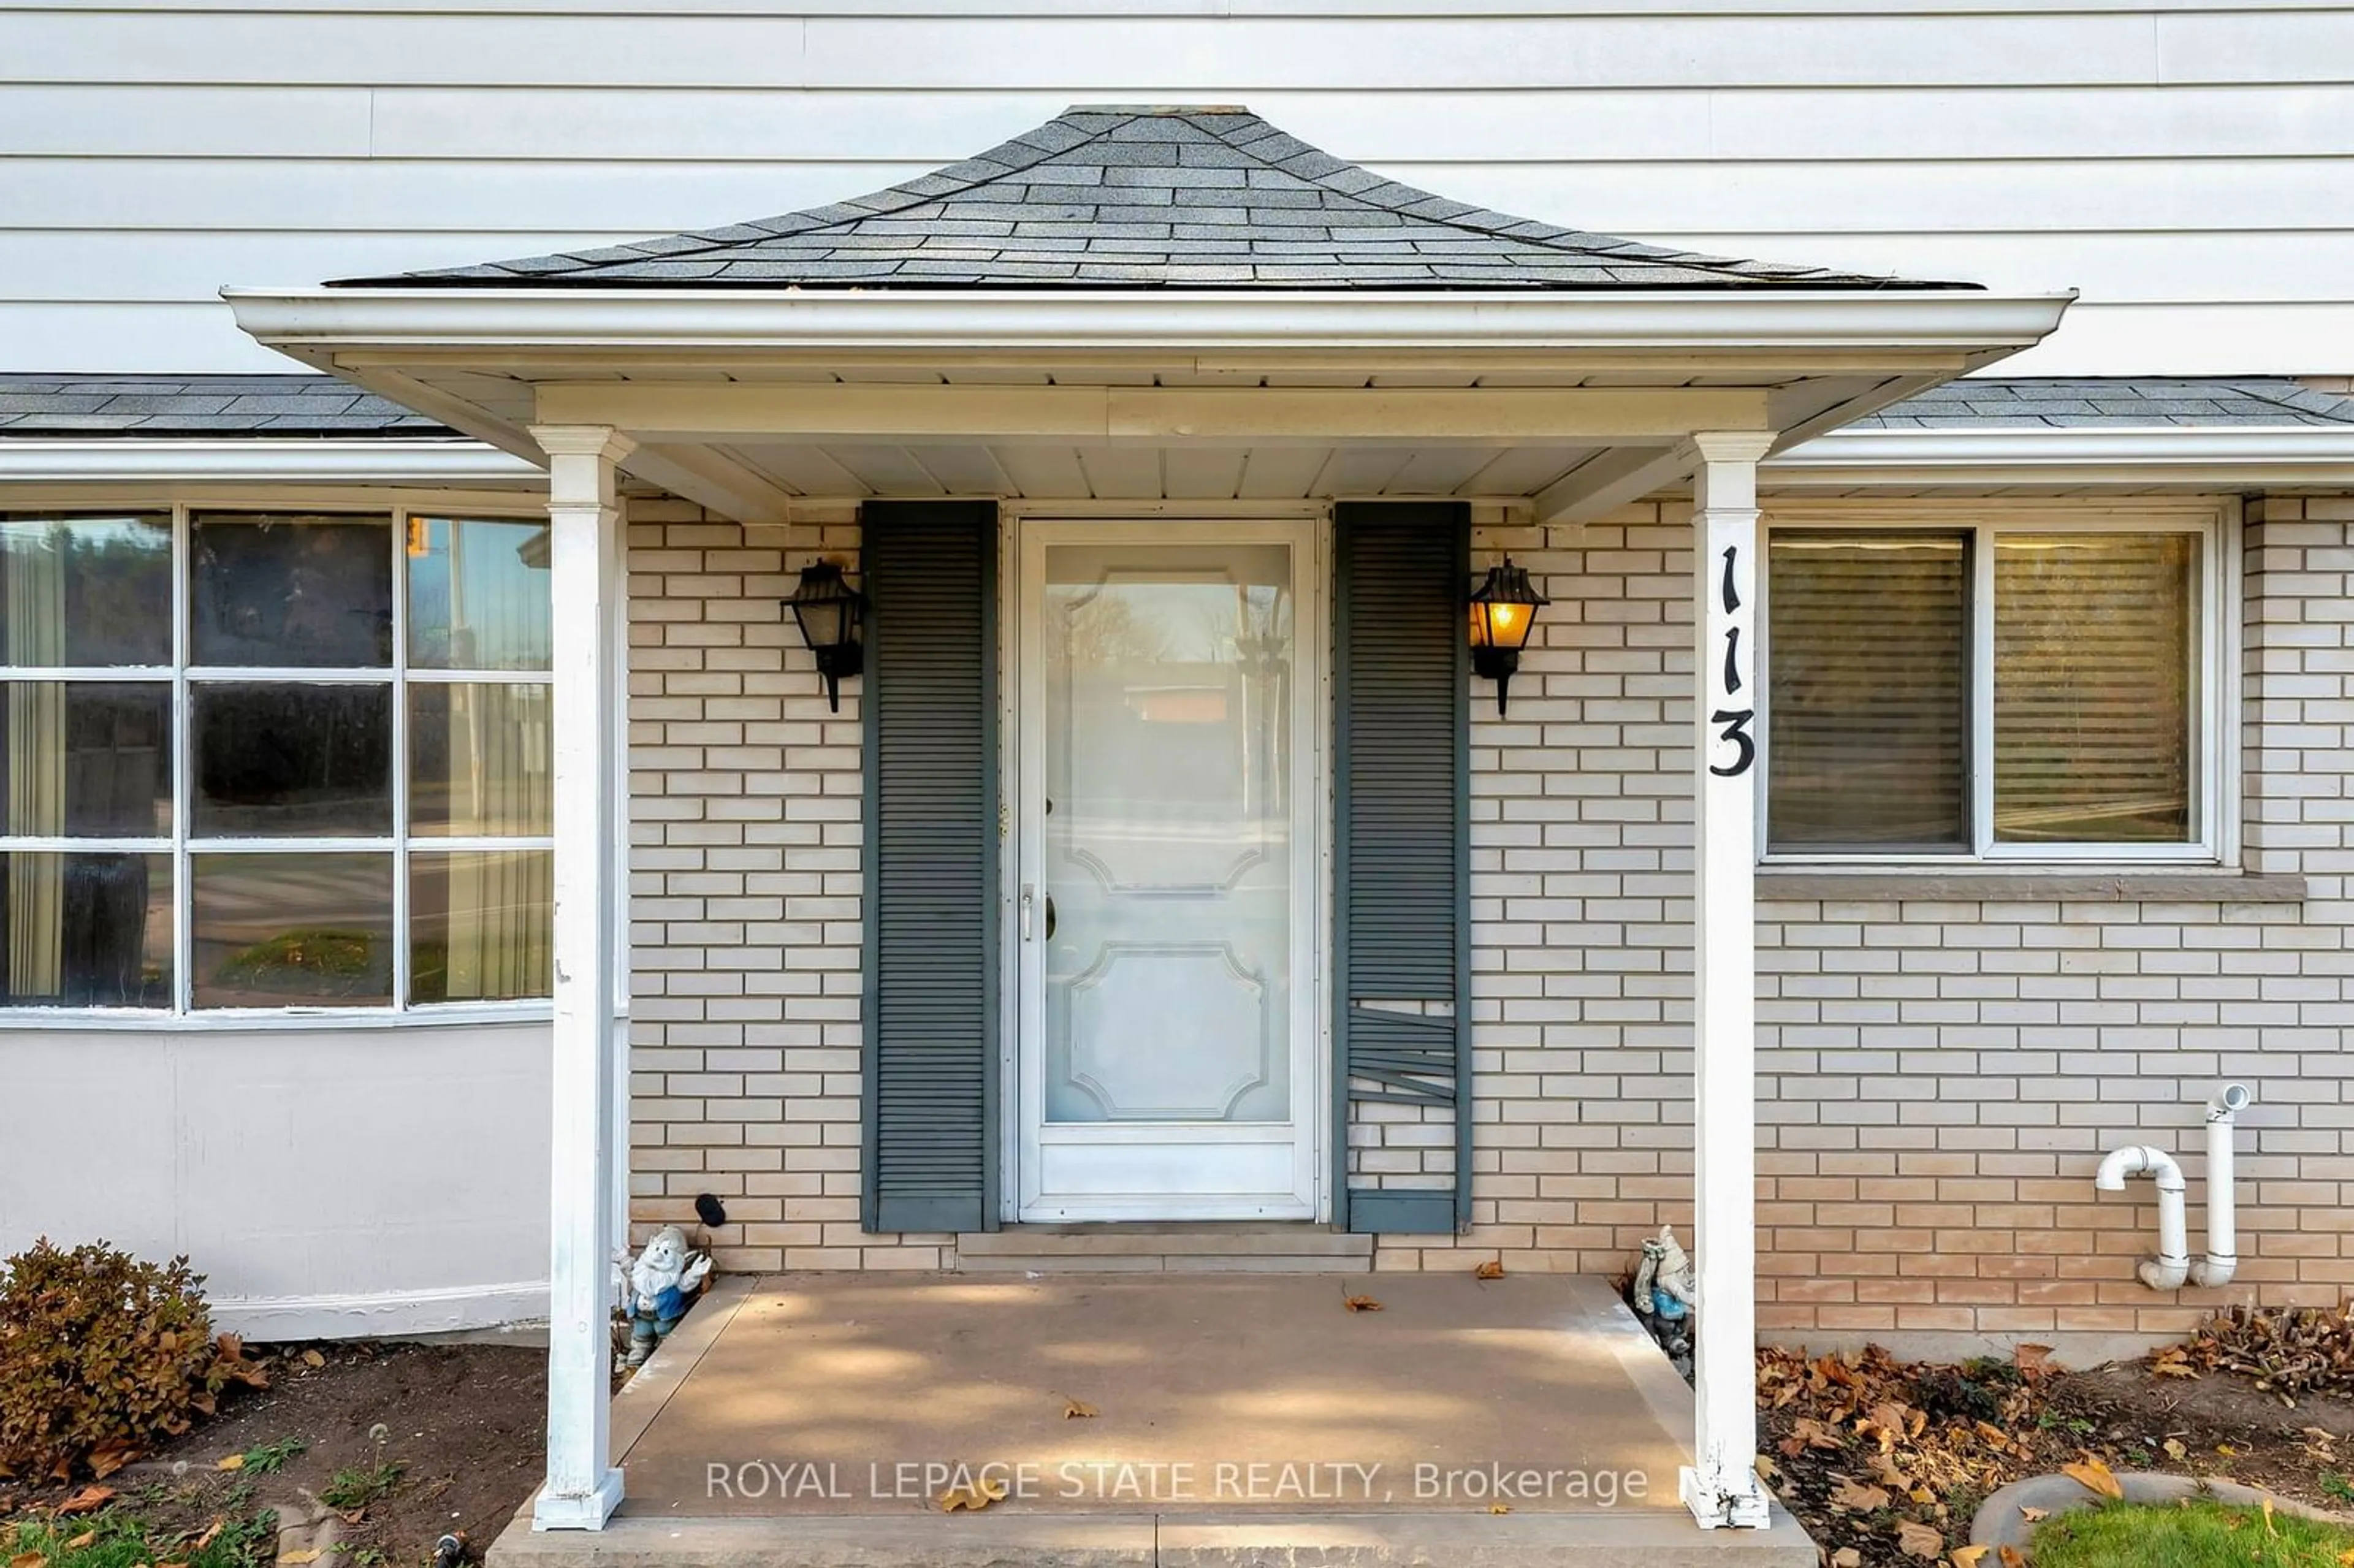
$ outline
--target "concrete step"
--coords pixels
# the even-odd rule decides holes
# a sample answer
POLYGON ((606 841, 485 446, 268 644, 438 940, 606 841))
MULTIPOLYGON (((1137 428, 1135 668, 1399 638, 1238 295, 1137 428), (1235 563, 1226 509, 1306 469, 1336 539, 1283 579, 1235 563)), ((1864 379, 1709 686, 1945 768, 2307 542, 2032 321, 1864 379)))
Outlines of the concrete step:
POLYGON ((1157 1272, 1352 1273, 1370 1266, 1373 1238, 1306 1223, 1240 1224, 1149 1223, 1010 1225, 998 1232, 963 1234, 958 1243, 959 1268, 969 1272, 1107 1273, 1157 1272))

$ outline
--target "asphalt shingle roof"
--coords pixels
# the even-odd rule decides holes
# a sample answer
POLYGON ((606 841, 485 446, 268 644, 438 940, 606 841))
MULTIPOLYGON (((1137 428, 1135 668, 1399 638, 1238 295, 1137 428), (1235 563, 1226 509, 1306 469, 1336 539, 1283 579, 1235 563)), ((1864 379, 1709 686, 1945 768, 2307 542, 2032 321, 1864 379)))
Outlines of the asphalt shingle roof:
MULTIPOLYGON (((287 438, 455 437, 456 433, 390 401, 315 374, 110 376, 0 372, 0 439, 125 436, 162 439, 245 436, 287 438)), ((2288 376, 2232 378, 1969 379, 1946 385, 1856 422, 1850 429, 1981 429, 2049 427, 2215 428, 2277 426, 2354 427, 2354 397, 2315 390, 2288 376)))
POLYGON ((2225 378, 2079 378, 1967 379, 1948 383, 1856 422, 1850 429, 2135 427, 2328 426, 2354 425, 2354 398, 2313 389, 2288 376, 2254 376, 2225 378))
POLYGON ((421 415, 332 377, 310 374, 186 376, 88 376, 0 373, 0 437, 130 436, 165 439, 234 436, 266 438, 440 437, 456 433, 421 415))
POLYGON ((586 251, 342 281, 334 286, 780 288, 1603 290, 1961 288, 1971 285, 1909 282, 1814 268, 1698 255, 1501 214, 1399 184, 1288 135, 1242 107, 1078 107, 990 151, 875 194, 802 212, 586 251))

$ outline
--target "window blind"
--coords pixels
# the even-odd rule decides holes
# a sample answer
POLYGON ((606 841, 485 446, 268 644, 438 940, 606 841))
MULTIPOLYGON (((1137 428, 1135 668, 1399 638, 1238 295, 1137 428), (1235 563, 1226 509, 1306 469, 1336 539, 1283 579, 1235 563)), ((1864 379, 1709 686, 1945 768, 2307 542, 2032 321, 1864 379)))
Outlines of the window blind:
POLYGON ((1776 532, 1768 551, 1768 842, 1771 849, 1967 851, 1970 839, 1967 791, 1969 567, 1967 535, 1958 533, 1776 532))

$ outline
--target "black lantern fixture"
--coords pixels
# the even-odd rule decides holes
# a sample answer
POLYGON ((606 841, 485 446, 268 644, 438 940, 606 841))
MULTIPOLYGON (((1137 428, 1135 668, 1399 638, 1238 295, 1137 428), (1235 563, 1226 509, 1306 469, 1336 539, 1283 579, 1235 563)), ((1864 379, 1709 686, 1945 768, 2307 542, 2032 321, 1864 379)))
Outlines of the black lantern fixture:
POLYGON ((838 713, 840 680, 863 673, 862 620, 867 599, 846 582, 840 564, 821 559, 802 568, 796 589, 785 602, 791 608, 804 641, 815 657, 817 669, 824 680, 831 710, 838 713))
POLYGON ((1551 602, 1549 598, 1532 586, 1527 569, 1514 566, 1508 556, 1500 564, 1490 567, 1482 585, 1469 596, 1472 664, 1476 674, 1496 681, 1500 717, 1506 715, 1509 682, 1518 667, 1520 654, 1534 624, 1538 609, 1551 602))

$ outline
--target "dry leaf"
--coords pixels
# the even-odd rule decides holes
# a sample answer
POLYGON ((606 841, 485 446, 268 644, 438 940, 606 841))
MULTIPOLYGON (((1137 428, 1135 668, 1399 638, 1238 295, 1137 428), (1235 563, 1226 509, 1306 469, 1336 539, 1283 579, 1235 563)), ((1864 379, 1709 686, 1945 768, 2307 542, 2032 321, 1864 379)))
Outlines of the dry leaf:
POLYGON ((280 1568, 299 1568, 302 1565, 316 1563, 322 1554, 318 1550, 305 1549, 279 1554, 275 1560, 280 1568))
POLYGON ((2236 1457, 2237 1449, 2230 1444, 2218 1444, 2214 1451, 2220 1456, 2227 1457, 2236 1457))
POLYGON ((1954 1549, 1949 1554, 1953 1568, 1976 1568, 1979 1562, 1991 1549, 1989 1545, 1975 1544, 1954 1549))
POLYGON ((2179 1438, 2168 1437, 2162 1444, 2163 1451, 2172 1459, 2181 1461, 2187 1457, 2188 1448, 2179 1438))
POLYGON ((9 1560, 8 1568, 46 1568, 47 1559, 40 1552, 28 1552, 15 1556, 9 1560))
POLYGON ((220 1534, 225 1525, 225 1519, 217 1517, 206 1530, 190 1543, 191 1553, 201 1552, 211 1544, 220 1534))
POLYGON ((116 1491, 110 1487, 92 1485, 83 1487, 56 1507, 54 1512, 58 1517, 93 1512, 102 1508, 116 1497, 116 1491))
POLYGON ((305 1350, 300 1358, 306 1366, 314 1370, 322 1368, 325 1365, 325 1359, 322 1353, 314 1350, 305 1350))
POLYGON ((1066 1399, 1064 1415, 1066 1419, 1096 1418, 1099 1413, 1096 1407, 1076 1399, 1066 1399))
POLYGON ((966 1486, 950 1488, 939 1494, 937 1500, 943 1512, 982 1510, 1005 1497, 1008 1489, 1002 1480, 984 1477, 977 1478, 966 1486))
POLYGON ((1507 1514, 1511 1510, 1508 1505, 1499 1502, 1490 1504, 1489 1512, 1497 1515, 1507 1514))
POLYGON ((1344 1308, 1351 1312, 1376 1312, 1384 1309, 1381 1301, 1367 1296, 1352 1295, 1344 1298, 1344 1308))
POLYGON ((1480 1280, 1496 1280, 1505 1277, 1505 1268, 1500 1260, 1488 1260, 1478 1265, 1474 1271, 1475 1278, 1480 1280))
POLYGON ((2340 1552, 2338 1558, 2338 1563, 2342 1568, 2354 1568, 2354 1548, 2349 1548, 2340 1552))
POLYGON ((66 1542, 64 1549, 68 1551, 78 1551, 85 1549, 93 1544, 96 1539, 96 1532, 92 1531, 83 1532, 66 1542))
POLYGON ((2098 1457, 2087 1455, 2083 1460, 2061 1466, 2061 1472, 2093 1492, 2114 1500, 2123 1499, 2123 1488, 2110 1468, 2098 1457))
POLYGON ((2002 1568, 2026 1568, 2026 1559, 2016 1548, 2004 1543, 1998 1548, 1999 1560, 2002 1568))
POLYGON ((95 1478, 104 1479, 140 1457, 140 1451, 133 1444, 116 1438, 101 1444, 90 1450, 86 1461, 95 1478))
POLYGON ((2274 1499, 2267 1493, 2261 1499, 2261 1510, 2265 1531, 2268 1536, 2274 1536, 2278 1533, 2274 1522, 2274 1499))
POLYGON ((1897 1528, 1898 1548, 1904 1555, 1934 1561, 1945 1553, 1945 1539, 1942 1531, 1915 1520, 1901 1520, 1897 1528))
POLYGON ((1843 1547, 1831 1554, 1830 1561, 1831 1568, 1861 1568, 1861 1555, 1859 1550, 1853 1547, 1843 1547))
POLYGON ((2038 1522, 2049 1517, 2050 1510, 2022 1504, 2019 1510, 2023 1520, 2029 1523, 2038 1522))
POLYGON ((1761 1479, 1770 1483, 1779 1478, 1779 1468, 1769 1457, 1760 1454, 1754 1458, 1754 1469, 1761 1479))
POLYGON ((1869 1513, 1878 1511, 1888 1507, 1892 1500, 1891 1494, 1881 1487, 1861 1485, 1850 1477, 1840 1477, 1828 1496, 1832 1508, 1869 1513))
POLYGON ((238 1471, 244 1467, 246 1460, 242 1453, 228 1456, 217 1461, 217 1469, 223 1471, 238 1471))
POLYGON ((1794 1456, 1798 1451, 1808 1448, 1836 1451, 1845 1446, 1845 1442, 1836 1428, 1816 1418, 1801 1416, 1793 1425, 1793 1436, 1799 1448, 1786 1448, 1786 1453, 1794 1456))

